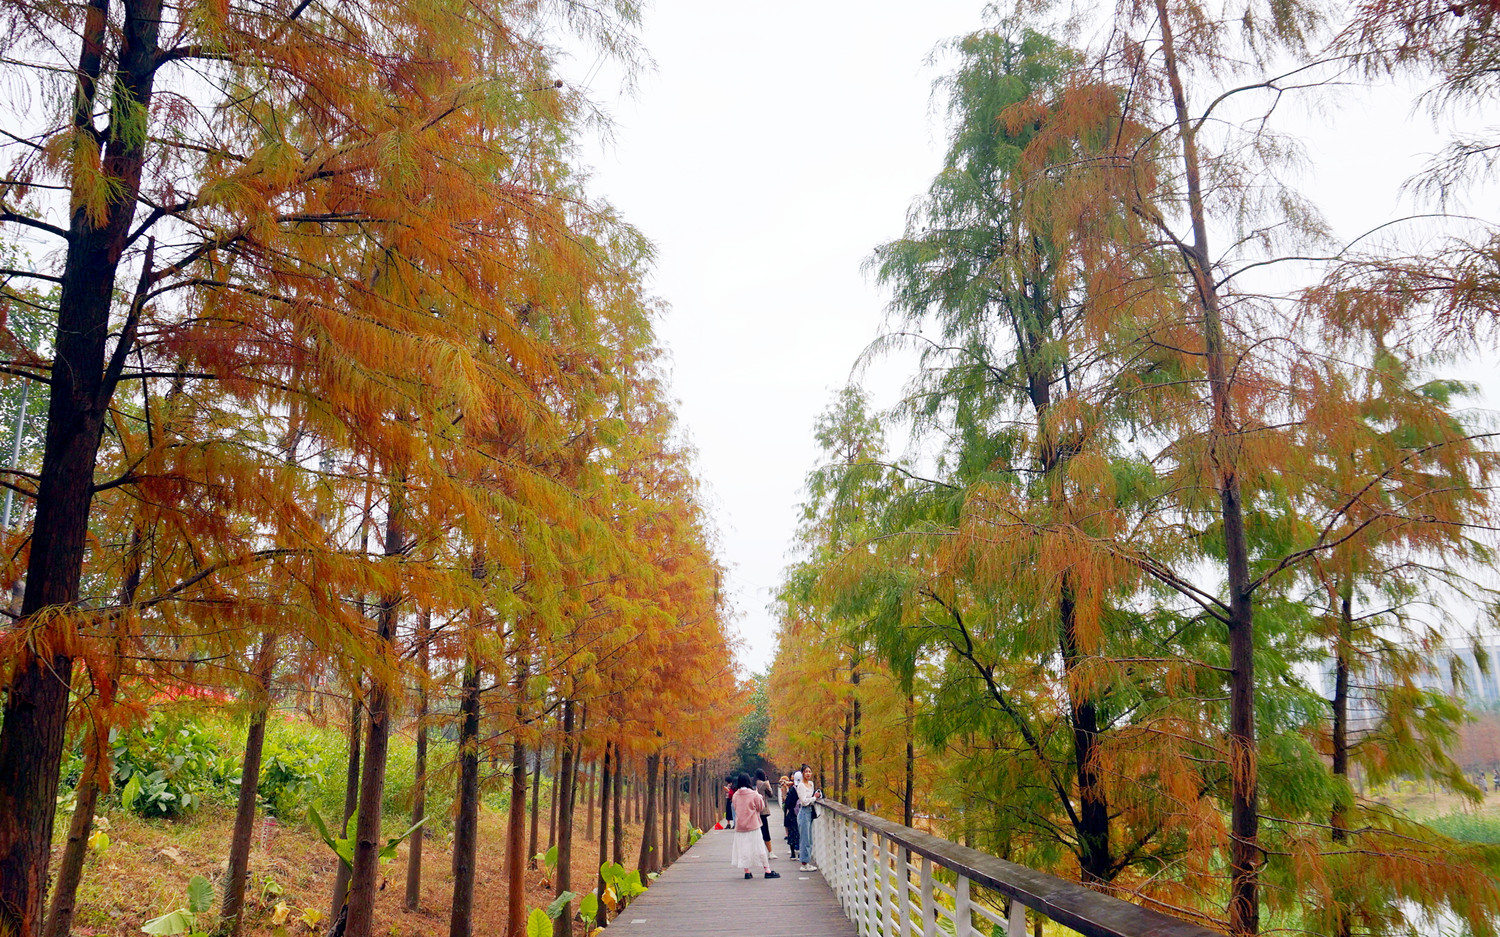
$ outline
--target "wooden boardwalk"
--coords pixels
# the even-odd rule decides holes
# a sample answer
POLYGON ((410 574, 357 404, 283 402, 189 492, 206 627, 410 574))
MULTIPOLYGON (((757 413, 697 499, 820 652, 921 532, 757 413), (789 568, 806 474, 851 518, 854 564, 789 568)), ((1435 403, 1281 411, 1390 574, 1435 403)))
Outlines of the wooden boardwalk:
POLYGON ((787 854, 779 809, 773 809, 771 818, 772 847, 779 857, 770 864, 783 877, 766 881, 757 869, 753 880, 744 880, 742 870, 730 866, 732 832, 711 830, 669 868, 610 925, 609 932, 620 937, 786 937, 856 937, 856 928, 847 918, 820 872, 798 872, 799 863, 787 854))

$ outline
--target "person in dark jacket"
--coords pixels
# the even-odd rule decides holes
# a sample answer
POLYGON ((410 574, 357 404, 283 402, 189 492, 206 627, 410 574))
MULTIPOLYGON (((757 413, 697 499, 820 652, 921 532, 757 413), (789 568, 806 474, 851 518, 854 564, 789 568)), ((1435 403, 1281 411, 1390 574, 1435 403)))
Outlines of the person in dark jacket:
POLYGON ((776 859, 771 843, 771 836, 769 828, 769 816, 771 812, 771 806, 778 798, 763 769, 757 769, 755 775, 755 791, 762 796, 762 803, 760 819, 763 838, 769 859, 776 859))
POLYGON ((795 785, 790 779, 782 778, 783 791, 784 825, 790 855, 797 855, 800 843, 798 825, 798 793, 795 785))

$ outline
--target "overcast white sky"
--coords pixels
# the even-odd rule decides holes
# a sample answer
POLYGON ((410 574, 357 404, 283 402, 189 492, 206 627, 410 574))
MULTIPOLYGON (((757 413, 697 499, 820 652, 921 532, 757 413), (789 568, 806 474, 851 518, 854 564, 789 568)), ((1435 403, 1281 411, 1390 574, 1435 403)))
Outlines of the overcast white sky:
MULTIPOLYGON (((658 333, 672 360, 672 384, 720 532, 747 670, 765 669, 774 653, 775 622, 768 608, 795 531, 802 481, 817 458, 810 427, 881 325, 884 302, 860 267, 876 245, 901 233, 907 208, 938 170, 944 146, 941 106, 932 104, 931 83, 944 69, 925 63, 938 43, 982 26, 983 0, 933 0, 901 4, 864 0, 779 0, 739 6, 698 0, 655 0, 647 9, 641 36, 656 64, 632 98, 621 95, 611 72, 580 56, 569 80, 588 82, 615 125, 613 143, 586 154, 594 169, 593 193, 614 203, 659 249, 652 290, 672 307, 658 333)), ((1428 119, 1410 115, 1410 96, 1383 89, 1375 94, 1351 95, 1322 116, 1288 115, 1305 128, 1314 171, 1307 188, 1342 232, 1360 231, 1397 213, 1399 186, 1440 143, 1428 119)), ((904 373, 895 363, 865 377, 878 405, 893 403, 904 373)))

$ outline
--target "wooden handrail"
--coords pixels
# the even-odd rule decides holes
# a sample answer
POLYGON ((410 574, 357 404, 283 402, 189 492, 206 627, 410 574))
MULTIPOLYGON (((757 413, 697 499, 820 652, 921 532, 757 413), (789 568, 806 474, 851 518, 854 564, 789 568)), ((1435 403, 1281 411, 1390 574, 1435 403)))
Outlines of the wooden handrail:
POLYGON ((1088 889, 1078 884, 886 820, 827 799, 817 801, 818 811, 829 810, 868 830, 971 881, 1002 894, 1057 923, 1090 937, 1225 937, 1220 932, 1088 889))

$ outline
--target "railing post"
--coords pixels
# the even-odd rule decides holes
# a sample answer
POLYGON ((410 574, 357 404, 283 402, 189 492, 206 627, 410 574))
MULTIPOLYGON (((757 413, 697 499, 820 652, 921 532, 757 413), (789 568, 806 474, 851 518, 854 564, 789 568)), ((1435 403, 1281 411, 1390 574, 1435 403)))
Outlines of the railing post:
POLYGON ((934 897, 934 873, 933 862, 929 857, 923 856, 922 861, 920 879, 920 885, 922 928, 923 937, 936 937, 937 928, 936 921, 936 909, 934 897))
POLYGON ((864 827, 849 822, 849 921, 853 921, 853 927, 864 937, 864 827))
POLYGON ((971 937, 972 927, 972 919, 970 893, 970 881, 966 876, 959 874, 955 888, 955 937, 971 937))
POLYGON ((863 889, 865 894, 865 905, 864 910, 866 934, 870 937, 879 937, 880 933, 876 915, 878 897, 875 890, 874 875, 874 857, 878 847, 878 835, 872 830, 864 829, 862 857, 863 861, 862 866, 863 889))
POLYGON ((857 896, 855 892, 855 884, 848 873, 852 862, 853 836, 855 832, 854 824, 846 818, 839 832, 837 856, 835 858, 837 873, 842 883, 846 913, 853 921, 856 911, 857 896))
POLYGON ((853 913, 853 895, 849 895, 849 875, 846 870, 849 866, 849 829, 852 825, 846 817, 838 817, 838 825, 832 836, 832 849, 828 850, 828 864, 832 871, 825 871, 825 876, 832 876, 838 883, 838 904, 844 907, 844 916, 853 913))
POLYGON ((1008 920, 1007 937, 1026 937, 1026 906, 1013 896, 1010 901, 1010 906, 1008 920))
POLYGON ((898 861, 899 874, 898 890, 901 912, 901 937, 913 937, 912 910, 910 881, 911 875, 911 852, 903 846, 899 848, 898 861))
MULTIPOLYGON (((889 885, 891 889, 886 895, 887 912, 885 929, 887 937, 897 937, 904 932, 904 922, 905 914, 899 912, 898 897, 904 903, 904 870, 898 867, 899 855, 897 844, 892 840, 887 842, 887 850, 882 855, 881 864, 883 876, 889 866, 890 874, 889 885)), ((883 888, 887 887, 883 878, 883 888)))

